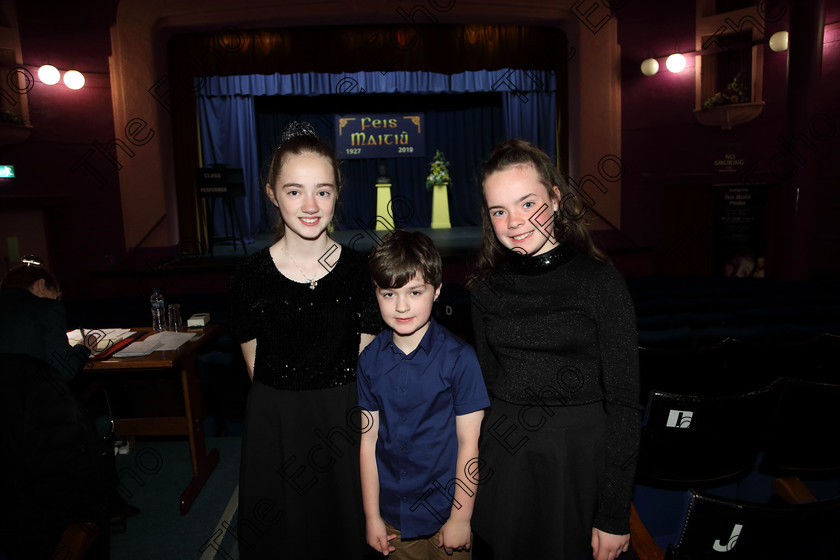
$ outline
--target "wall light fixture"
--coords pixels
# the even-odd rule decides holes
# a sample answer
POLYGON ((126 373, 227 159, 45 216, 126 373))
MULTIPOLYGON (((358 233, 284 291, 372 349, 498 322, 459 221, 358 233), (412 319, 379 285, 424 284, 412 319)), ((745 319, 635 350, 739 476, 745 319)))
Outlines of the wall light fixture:
POLYGON ((670 72, 674 73, 678 73, 685 69, 686 65, 686 58, 681 54, 677 53, 669 56, 666 60, 666 67, 670 72))

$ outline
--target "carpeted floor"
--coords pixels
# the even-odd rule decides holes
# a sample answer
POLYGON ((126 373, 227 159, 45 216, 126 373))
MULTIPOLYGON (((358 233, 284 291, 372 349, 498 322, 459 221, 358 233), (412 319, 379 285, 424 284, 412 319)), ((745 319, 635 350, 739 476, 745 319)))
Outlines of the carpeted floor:
POLYGON ((225 437, 221 438, 207 438, 207 449, 218 448, 221 460, 186 517, 179 514, 179 497, 192 476, 187 440, 175 439, 138 440, 129 454, 117 456, 117 466, 120 482, 118 489, 126 501, 141 509, 140 515, 128 519, 126 533, 111 535, 111 559, 116 560, 180 559, 223 560, 238 559, 235 534, 241 437, 225 437))

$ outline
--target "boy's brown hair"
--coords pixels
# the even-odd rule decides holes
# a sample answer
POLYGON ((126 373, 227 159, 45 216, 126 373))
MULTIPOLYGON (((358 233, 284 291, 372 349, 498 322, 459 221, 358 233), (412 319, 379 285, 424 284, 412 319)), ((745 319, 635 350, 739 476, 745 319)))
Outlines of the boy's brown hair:
POLYGON ((371 276, 375 286, 381 289, 402 287, 415 277, 419 271, 425 282, 437 288, 442 284, 442 260, 431 239, 421 232, 411 232, 398 229, 385 236, 381 243, 375 246, 371 252, 368 260, 371 276))

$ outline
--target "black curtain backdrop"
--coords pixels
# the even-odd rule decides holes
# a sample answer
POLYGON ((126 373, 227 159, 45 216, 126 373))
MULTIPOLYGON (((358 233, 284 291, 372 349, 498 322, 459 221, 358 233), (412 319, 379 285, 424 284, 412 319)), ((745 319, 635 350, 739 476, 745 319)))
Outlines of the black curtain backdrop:
MULTIPOLYGON (((448 191, 451 226, 480 226, 480 196, 477 183, 477 173, 493 146, 505 138, 501 93, 466 93, 433 95, 326 95, 315 98, 296 96, 264 96, 255 98, 258 155, 262 170, 260 182, 265 183, 270 159, 281 138, 284 127, 292 120, 303 120, 312 123, 319 135, 330 143, 334 144, 334 120, 340 109, 341 114, 374 113, 424 112, 426 120, 426 152, 425 156, 379 159, 346 159, 341 162, 340 167, 344 183, 336 216, 338 229, 360 229, 375 226, 376 192, 375 184, 379 165, 384 164, 392 184, 393 216, 385 217, 400 227, 428 227, 431 221, 432 195, 425 185, 430 163, 437 149, 441 150, 450 164, 449 169, 451 181, 448 191)), ((260 229, 266 231, 276 224, 276 208, 264 203, 260 229)))

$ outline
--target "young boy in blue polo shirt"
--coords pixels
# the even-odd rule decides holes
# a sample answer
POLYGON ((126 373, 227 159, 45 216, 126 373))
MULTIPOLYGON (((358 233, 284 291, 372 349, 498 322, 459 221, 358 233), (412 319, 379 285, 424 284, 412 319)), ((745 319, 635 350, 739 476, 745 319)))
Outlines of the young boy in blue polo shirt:
POLYGON ((421 233, 396 230, 373 249, 368 260, 381 314, 389 329, 378 335, 360 354, 357 369, 359 404, 366 420, 361 439, 360 468, 368 544, 385 556, 393 552, 396 559, 448 558, 471 559, 471 518, 477 485, 479 431, 485 408, 490 404, 474 349, 431 319, 432 305, 439 295, 442 281, 442 261, 430 238, 421 233))

